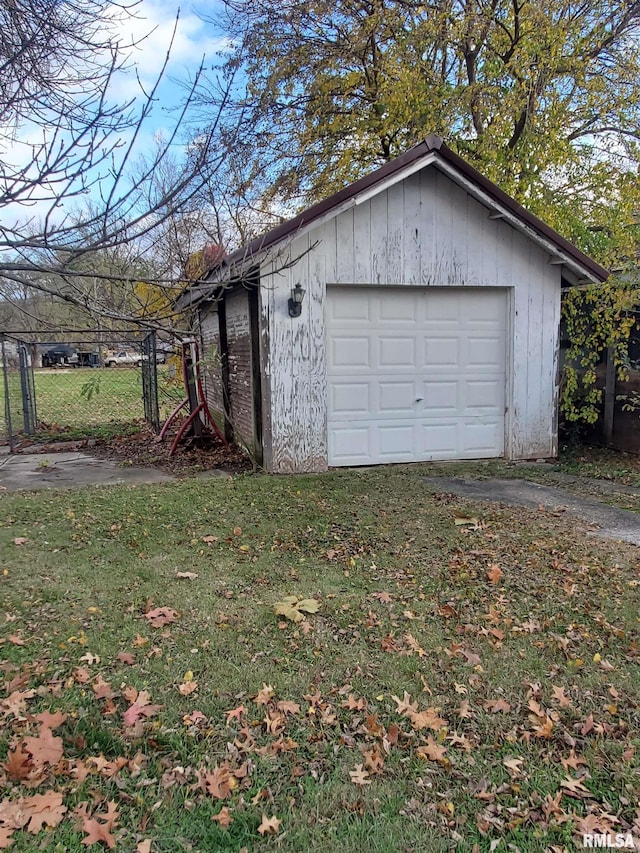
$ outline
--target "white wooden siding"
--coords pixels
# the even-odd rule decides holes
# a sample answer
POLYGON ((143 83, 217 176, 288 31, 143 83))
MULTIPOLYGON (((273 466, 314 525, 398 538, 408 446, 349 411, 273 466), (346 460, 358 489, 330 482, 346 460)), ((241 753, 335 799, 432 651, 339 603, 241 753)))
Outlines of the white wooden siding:
POLYGON ((433 166, 426 168, 293 240, 279 258, 273 258, 261 268, 263 334, 269 342, 270 432, 265 435, 265 457, 273 471, 321 470, 327 465, 327 396, 325 336, 325 301, 327 284, 480 287, 510 288, 505 453, 508 458, 546 457, 556 453, 555 416, 558 330, 560 307, 560 266, 550 264, 548 254, 501 219, 490 219, 486 208, 433 166), (287 301, 291 288, 299 281, 307 292, 299 319, 288 317, 287 301))

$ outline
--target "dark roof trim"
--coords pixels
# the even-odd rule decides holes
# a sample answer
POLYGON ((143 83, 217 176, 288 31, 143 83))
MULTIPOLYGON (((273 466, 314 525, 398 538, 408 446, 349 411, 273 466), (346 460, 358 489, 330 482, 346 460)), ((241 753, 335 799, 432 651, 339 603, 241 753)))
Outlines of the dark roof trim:
MULTIPOLYGON (((241 265, 248 260, 255 262, 256 257, 362 193, 381 184, 429 155, 436 155, 434 165, 440 159, 462 177, 473 183, 487 196, 534 232, 557 248, 560 252, 586 271, 597 281, 604 281, 610 276, 610 272, 584 253, 536 216, 522 206, 448 147, 438 135, 429 135, 425 140, 398 157, 331 196, 317 203, 273 229, 244 245, 225 258, 207 274, 205 282, 230 267, 241 265)), ((198 292, 200 298, 205 295, 201 285, 192 289, 192 297, 198 292)), ((195 301, 187 292, 180 299, 185 302, 195 301)))

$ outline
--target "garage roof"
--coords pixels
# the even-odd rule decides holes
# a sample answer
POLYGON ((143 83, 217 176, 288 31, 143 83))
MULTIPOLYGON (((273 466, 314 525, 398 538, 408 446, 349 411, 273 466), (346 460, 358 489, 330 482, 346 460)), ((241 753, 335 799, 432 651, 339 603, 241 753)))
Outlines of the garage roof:
POLYGON ((209 295, 217 283, 239 276, 246 267, 255 265, 270 250, 304 232, 321 221, 326 220, 372 196, 429 165, 435 166, 468 191, 491 210, 493 218, 502 218, 515 228, 526 234, 550 253, 552 262, 563 266, 578 280, 601 282, 609 278, 610 272, 580 250, 543 221, 522 206, 448 147, 438 135, 432 135, 403 154, 329 197, 311 206, 297 215, 234 251, 208 272, 204 281, 186 290, 178 300, 180 307, 185 307, 209 295))

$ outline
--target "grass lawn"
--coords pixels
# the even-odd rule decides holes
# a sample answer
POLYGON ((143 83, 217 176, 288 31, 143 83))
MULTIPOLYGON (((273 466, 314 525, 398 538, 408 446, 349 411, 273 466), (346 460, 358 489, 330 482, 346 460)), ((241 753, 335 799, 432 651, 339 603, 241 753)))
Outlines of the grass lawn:
POLYGON ((585 536, 573 520, 553 513, 468 504, 447 494, 429 495, 420 479, 428 466, 293 477, 242 476, 231 480, 186 480, 174 485, 4 495, 0 528, 0 577, 3 620, 2 649, 0 849, 65 853, 103 847, 131 853, 190 851, 321 851, 347 853, 503 850, 558 853, 580 849, 582 832, 632 833, 640 840, 640 586, 638 549, 585 536), (316 600, 320 608, 297 623, 273 611, 287 595, 316 600))

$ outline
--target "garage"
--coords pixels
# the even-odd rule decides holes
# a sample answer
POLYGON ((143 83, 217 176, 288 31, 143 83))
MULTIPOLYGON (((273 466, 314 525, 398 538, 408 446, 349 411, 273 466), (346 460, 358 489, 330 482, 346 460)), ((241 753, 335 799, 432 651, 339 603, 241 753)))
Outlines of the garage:
POLYGON ((328 464, 332 466, 472 458, 488 458, 504 456, 507 317, 507 290, 483 288, 327 288, 328 464))
POLYGON ((225 415, 227 428, 252 449, 266 472, 323 472, 332 467, 463 459, 536 459, 556 456, 558 443, 559 337, 562 289, 605 281, 609 272, 524 208, 433 135, 410 150, 226 256, 204 281, 185 293, 182 304, 197 304, 201 330, 209 330, 213 314, 219 329, 222 399, 243 401, 247 418, 240 418, 232 405, 225 415), (237 327, 248 335, 246 346, 234 352, 233 336, 237 327), (239 383, 244 376, 254 377, 252 383, 239 383))

